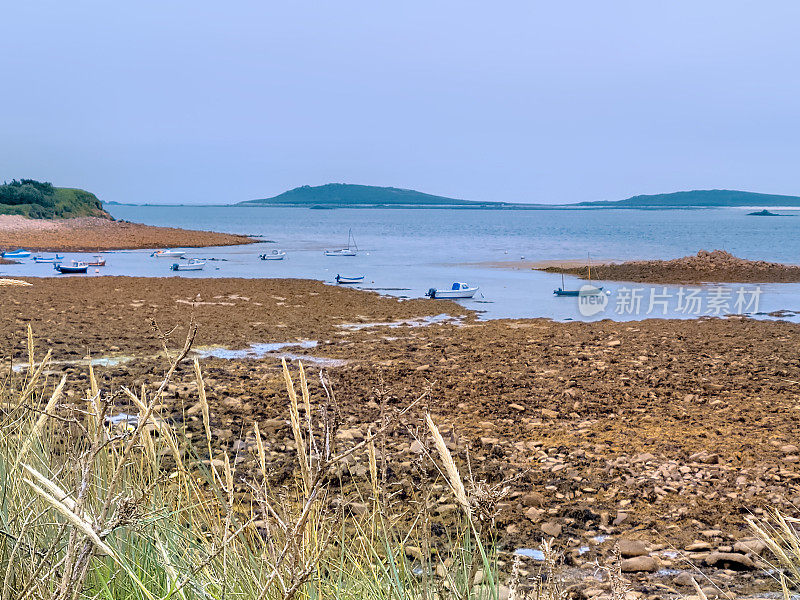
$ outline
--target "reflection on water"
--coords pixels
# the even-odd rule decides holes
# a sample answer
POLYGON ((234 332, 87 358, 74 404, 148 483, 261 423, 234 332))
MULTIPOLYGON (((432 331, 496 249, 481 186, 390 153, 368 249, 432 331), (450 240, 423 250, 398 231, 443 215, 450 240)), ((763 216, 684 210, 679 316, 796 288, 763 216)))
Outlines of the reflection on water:
POLYGON ((298 360, 304 363, 322 367, 337 367, 346 364, 346 360, 321 357, 282 351, 286 348, 316 348, 317 341, 306 340, 298 342, 263 343, 256 343, 245 349, 233 350, 222 346, 198 347, 192 351, 201 359, 214 357, 227 360, 240 359, 255 359, 272 358, 277 360, 284 359, 288 361, 298 360))

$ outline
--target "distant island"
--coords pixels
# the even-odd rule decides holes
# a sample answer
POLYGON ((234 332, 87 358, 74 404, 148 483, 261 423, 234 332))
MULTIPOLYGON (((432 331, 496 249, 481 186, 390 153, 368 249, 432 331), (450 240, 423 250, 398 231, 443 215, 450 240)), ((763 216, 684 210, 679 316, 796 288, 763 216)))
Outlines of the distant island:
POLYGON ((441 207, 498 208, 516 206, 512 203, 500 202, 484 202, 456 199, 428 194, 413 190, 387 187, 337 183, 331 183, 319 186, 301 186, 270 198, 239 202, 237 206, 288 206, 321 209, 325 208, 400 207, 404 208, 413 207, 441 208, 441 207))
POLYGON ((732 190, 694 190, 652 195, 640 195, 617 201, 605 201, 583 202, 571 206, 606 208, 709 208, 724 207, 773 206, 800 207, 800 197, 783 195, 778 195, 732 190))
POLYGON ((100 201, 95 195, 82 189, 55 187, 50 183, 37 181, 32 179, 22 179, 0 184, 0 214, 11 215, 18 215, 38 219, 53 219, 83 217, 91 217, 112 218, 104 209, 100 201))
POLYGON ((699 190, 650 195, 640 195, 618 201, 596 201, 567 204, 536 204, 505 202, 474 201, 438 196, 408 189, 337 183, 331 183, 319 186, 301 186, 270 198, 250 200, 238 203, 234 206, 271 206, 302 207, 314 209, 357 208, 432 208, 530 210, 622 209, 671 209, 774 206, 800 207, 800 197, 768 194, 731 190, 699 190))
POLYGON ((751 212, 746 215, 751 216, 779 216, 777 217, 794 216, 792 215, 785 215, 771 212, 771 211, 764 209, 765 210, 751 212))

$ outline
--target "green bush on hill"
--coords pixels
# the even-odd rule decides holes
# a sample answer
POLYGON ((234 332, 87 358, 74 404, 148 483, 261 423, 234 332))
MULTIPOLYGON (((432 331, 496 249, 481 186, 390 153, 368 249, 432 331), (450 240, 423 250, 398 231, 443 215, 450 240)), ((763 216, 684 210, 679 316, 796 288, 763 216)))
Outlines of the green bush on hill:
POLYGON ((58 188, 47 182, 41 182, 30 179, 21 179, 0 185, 0 214, 20 215, 31 218, 43 219, 66 218, 88 216, 110 217, 103 209, 100 200, 94 195, 84 190, 71 188, 58 188))

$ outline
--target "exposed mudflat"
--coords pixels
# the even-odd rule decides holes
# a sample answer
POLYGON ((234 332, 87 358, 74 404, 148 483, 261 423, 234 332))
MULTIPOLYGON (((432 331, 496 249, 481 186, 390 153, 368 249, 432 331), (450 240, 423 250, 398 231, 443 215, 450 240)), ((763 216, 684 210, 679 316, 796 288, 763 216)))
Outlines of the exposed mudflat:
POLYGON ((254 243, 253 239, 239 235, 164 227, 159 227, 95 217, 53 220, 31 219, 13 215, 0 215, 0 249, 10 249, 23 248, 36 251, 95 251, 119 249, 140 249, 145 248, 222 246, 254 243))
MULTIPOLYGON (((707 251, 701 250, 697 255, 669 260, 633 261, 616 264, 607 263, 592 265, 591 272, 592 279, 597 280, 673 284, 713 282, 736 283, 779 283, 800 282, 800 266, 762 261, 754 261, 738 258, 722 250, 707 251)), ((590 277, 587 265, 578 266, 568 263, 567 265, 540 265, 531 268, 548 272, 569 274, 584 279, 590 277)))
MULTIPOLYGON (((423 415, 429 409, 465 474, 467 451, 475 480, 510 489, 497 506, 500 543, 504 551, 536 547, 543 536, 553 536, 565 554, 576 592, 605 589, 591 563, 607 561, 616 542, 633 561, 624 564, 635 589, 651 597, 693 593, 684 570, 699 566, 721 589, 743 594, 777 589, 758 561, 764 548, 753 542, 744 518, 771 506, 793 513, 800 500, 800 453, 797 433, 800 422, 800 324, 742 319, 652 320, 638 322, 558 323, 545 320, 477 321, 458 304, 426 300, 400 301, 305 280, 161 279, 107 277, 87 279, 30 279, 31 287, 0 288, 2 353, 18 362, 24 355, 26 325, 31 322, 41 353, 51 347, 57 360, 78 360, 87 354, 120 359, 96 368, 105 386, 154 384, 167 368, 153 319, 162 333, 171 332, 169 346, 178 347, 190 318, 200 326, 197 343, 251 351, 203 360, 216 444, 236 455, 240 474, 254 466, 253 419, 260 422, 275 479, 291 478, 294 462, 279 353, 341 361, 328 370, 338 404, 340 448, 356 443, 386 412, 406 407, 428 389, 429 393, 384 440, 388 482, 400 503, 414 497, 418 476, 436 477, 408 430, 424 434, 423 415), (252 344, 295 342, 254 354, 252 344), (429 318, 442 313, 463 317, 459 322, 429 318), (349 323, 376 324, 355 329, 349 323)), ((198 398, 190 363, 180 368, 163 407, 164 418, 199 435, 202 426, 196 409, 198 398)), ((459 509, 442 487, 431 508, 434 520, 446 523, 456 518, 459 509)), ((72 374, 69 397, 79 398, 86 386, 81 365, 55 365, 72 374)), ((355 455, 343 475, 345 485, 357 485, 367 466, 355 455)), ((307 359, 315 408, 323 396, 316 374, 324 364, 307 359)))

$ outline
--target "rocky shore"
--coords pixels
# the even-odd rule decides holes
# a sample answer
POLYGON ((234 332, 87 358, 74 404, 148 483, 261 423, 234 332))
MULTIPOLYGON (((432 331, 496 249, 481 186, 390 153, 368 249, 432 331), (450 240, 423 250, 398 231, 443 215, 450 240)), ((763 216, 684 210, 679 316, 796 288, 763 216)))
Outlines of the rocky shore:
MULTIPOLYGON (((800 324, 743 319, 649 320, 631 323, 556 323, 545 320, 503 320, 480 322, 456 303, 425 300, 402 301, 302 280, 158 279, 106 277, 93 279, 30 279, 31 287, 0 288, 0 323, 5 358, 19 364, 25 355, 25 329, 30 322, 42 351, 52 348, 57 370, 70 373, 69 398, 81 398, 86 384, 82 359, 88 352, 104 361, 95 369, 105 386, 138 386, 163 374, 162 336, 177 327, 167 343, 177 347, 190 319, 198 324, 201 357, 213 346, 247 350, 253 343, 295 343, 260 355, 220 354, 202 359, 211 410, 214 440, 236 458, 238 472, 248 472, 255 464, 252 421, 259 421, 271 469, 277 480, 292 478, 294 459, 279 357, 302 358, 310 374, 314 410, 325 396, 316 374, 324 367, 335 391, 338 419, 337 442, 342 449, 363 439, 388 413, 408 406, 425 391, 429 392, 382 441, 378 457, 388 465, 387 480, 399 503, 411 497, 420 477, 428 477, 441 492, 430 500, 431 519, 446 526, 458 517, 458 508, 432 467, 421 460, 430 444, 410 433, 423 431, 422 418, 430 410, 463 472, 488 489, 505 491, 494 498, 502 564, 509 567, 514 549, 536 549, 543 538, 552 537, 565 557, 565 578, 576 596, 601 599, 609 595, 608 583, 598 575, 596 563, 608 564, 617 546, 634 597, 660 598, 692 595, 690 576, 699 578, 708 596, 760 594, 778 589, 764 562, 765 550, 745 521, 775 507, 792 515, 800 501, 800 452, 796 435, 800 418, 800 324), (445 312, 455 319, 430 318, 445 312)), ((194 376, 189 363, 181 367, 161 409, 163 419, 199 436, 202 426, 194 376)), ((357 485, 368 467, 356 454, 340 472, 342 485, 357 485)), ((527 552, 522 571, 532 576, 538 567, 536 552, 527 552)), ((119 412, 133 410, 120 399, 119 412)))
MULTIPOLYGON (((696 255, 669 260, 633 261, 616 264, 598 264, 592 266, 591 277, 596 280, 637 282, 642 283, 683 284, 711 282, 738 283, 779 283, 800 282, 800 266, 762 261, 754 261, 738 258, 723 250, 706 251, 701 249, 696 255)), ((548 272, 568 274, 584 279, 589 277, 588 267, 571 264, 567 265, 536 266, 531 268, 548 272)))
POLYGON ((222 246, 254 243, 254 239, 241 235, 163 227, 159 227, 95 217, 85 217, 70 219, 42 220, 10 215, 0 215, 0 249, 12 249, 23 248, 35 251, 97 251, 123 249, 222 246))

